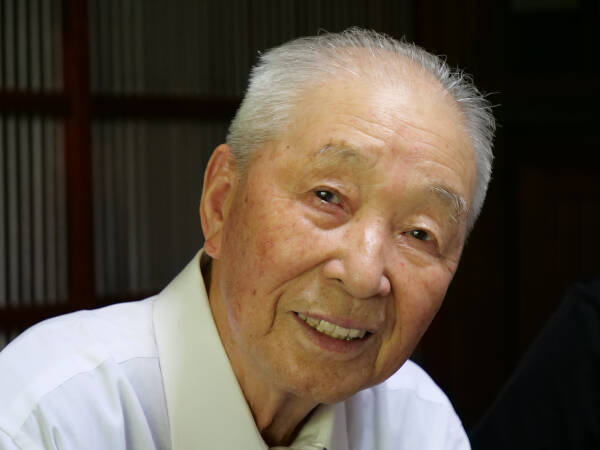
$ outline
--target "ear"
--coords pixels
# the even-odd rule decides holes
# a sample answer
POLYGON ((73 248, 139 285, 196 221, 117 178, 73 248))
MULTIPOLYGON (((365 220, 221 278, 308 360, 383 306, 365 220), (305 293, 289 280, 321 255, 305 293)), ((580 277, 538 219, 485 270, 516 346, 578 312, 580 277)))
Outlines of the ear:
POLYGON ((213 152, 205 171, 203 190, 200 206, 200 215, 202 228, 205 239, 204 247, 207 254, 216 259, 220 256, 222 240, 222 232, 237 181, 237 171, 235 161, 228 144, 220 144, 213 152))

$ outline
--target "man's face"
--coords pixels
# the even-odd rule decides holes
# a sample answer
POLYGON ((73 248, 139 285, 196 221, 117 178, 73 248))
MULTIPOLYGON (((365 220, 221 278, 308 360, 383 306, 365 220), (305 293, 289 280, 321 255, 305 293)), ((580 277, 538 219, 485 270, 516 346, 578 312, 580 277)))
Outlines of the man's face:
POLYGON ((309 91, 296 107, 291 125, 278 140, 259 149, 242 180, 234 182, 223 217, 222 234, 206 246, 216 259, 210 300, 220 332, 236 373, 289 393, 327 403, 341 400, 361 389, 380 382, 395 372, 408 358, 440 306, 458 263, 464 240, 466 213, 472 200, 476 174, 473 151, 451 102, 433 83, 413 77, 399 88, 378 87, 366 82, 331 80, 309 91))

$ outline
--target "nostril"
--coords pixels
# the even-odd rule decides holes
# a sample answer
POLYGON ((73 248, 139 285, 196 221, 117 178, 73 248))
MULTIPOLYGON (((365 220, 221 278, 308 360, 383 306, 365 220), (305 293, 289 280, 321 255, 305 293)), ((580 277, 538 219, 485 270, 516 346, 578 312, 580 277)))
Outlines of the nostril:
POLYGON ((384 296, 388 295, 391 291, 391 285, 390 281, 387 276, 383 275, 381 279, 380 284, 379 291, 379 295, 384 296))
POLYGON ((339 259, 331 259, 324 264, 323 269, 323 273, 325 277, 333 281, 337 281, 343 284, 345 276, 344 273, 344 267, 339 259))

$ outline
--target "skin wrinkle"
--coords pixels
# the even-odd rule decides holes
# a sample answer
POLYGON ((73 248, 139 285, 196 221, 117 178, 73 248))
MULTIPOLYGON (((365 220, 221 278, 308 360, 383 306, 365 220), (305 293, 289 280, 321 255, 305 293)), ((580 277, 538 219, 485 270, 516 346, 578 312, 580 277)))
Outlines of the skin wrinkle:
MULTIPOLYGON (((402 121, 407 130, 408 129, 416 131, 425 135, 431 135, 438 139, 445 141, 446 138, 439 134, 426 129, 426 128, 418 126, 407 121, 402 121)), ((427 145, 427 142, 423 144, 427 145)))
MULTIPOLYGON (((331 143, 324 146, 314 154, 318 158, 315 163, 320 164, 322 160, 326 162, 330 160, 335 164, 336 161, 342 162, 346 164, 361 164, 359 165, 370 167, 367 163, 370 160, 366 156, 358 152, 348 144, 343 143, 341 144, 331 143)), ((371 163, 374 164, 375 160, 371 163)))
MULTIPOLYGON (((382 132, 380 133, 385 137, 390 136, 394 134, 394 130, 376 123, 368 119, 363 118, 347 113, 344 114, 344 115, 351 118, 356 121, 362 126, 376 127, 376 131, 382 132)), ((375 132, 369 133, 363 130, 362 133, 376 140, 381 144, 383 141, 380 137, 375 134, 375 132)))

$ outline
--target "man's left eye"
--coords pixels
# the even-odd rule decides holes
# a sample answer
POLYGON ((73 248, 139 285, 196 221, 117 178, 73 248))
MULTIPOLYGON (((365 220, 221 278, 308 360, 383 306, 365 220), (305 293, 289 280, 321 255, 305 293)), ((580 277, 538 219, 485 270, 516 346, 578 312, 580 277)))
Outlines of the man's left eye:
POLYGON ((419 240, 426 241, 427 241, 431 240, 431 236, 427 231, 419 229, 415 229, 410 231, 409 234, 413 237, 419 240))
POLYGON ((316 190, 315 193, 316 196, 323 201, 328 203, 339 204, 341 201, 338 195, 335 193, 328 190, 316 190))

